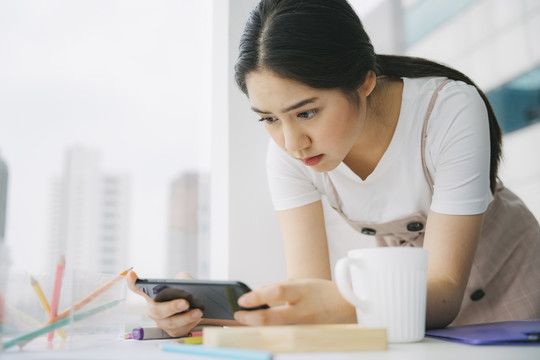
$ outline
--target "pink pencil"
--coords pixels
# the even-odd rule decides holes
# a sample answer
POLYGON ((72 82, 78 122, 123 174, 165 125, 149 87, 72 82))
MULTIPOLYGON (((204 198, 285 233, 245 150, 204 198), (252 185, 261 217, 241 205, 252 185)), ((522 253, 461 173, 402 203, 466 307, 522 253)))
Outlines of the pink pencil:
MULTIPOLYGON (((56 318, 59 304, 60 294, 62 283, 63 274, 65 266, 65 260, 64 255, 60 255, 60 257, 57 263, 54 286, 51 303, 50 310, 49 319, 56 318)), ((54 335, 54 330, 48 333, 47 339, 50 343, 53 339, 54 335)))

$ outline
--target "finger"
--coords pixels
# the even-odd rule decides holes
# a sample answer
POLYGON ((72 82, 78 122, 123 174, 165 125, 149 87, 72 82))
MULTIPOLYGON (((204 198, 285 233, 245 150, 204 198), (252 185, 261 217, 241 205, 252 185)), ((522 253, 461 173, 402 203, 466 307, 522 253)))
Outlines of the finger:
POLYGON ((240 323, 251 326, 283 325, 302 323, 309 323, 309 321, 303 320, 298 318, 298 314, 294 314, 291 306, 286 305, 262 310, 240 311, 234 312, 234 318, 240 323))
POLYGON ((178 272, 180 273, 176 274, 174 278, 177 279, 193 279, 193 277, 190 273, 186 272, 178 272))
POLYGON ((152 300, 148 302, 147 309, 147 316, 156 321, 158 320, 165 319, 172 316, 178 315, 182 312, 188 309, 190 305, 188 301, 184 299, 179 299, 170 301, 162 302, 155 302, 152 300))
POLYGON ((160 328, 164 330, 170 335, 174 337, 182 336, 187 334, 192 329, 200 323, 201 319, 202 313, 199 309, 195 309, 186 313, 178 314, 165 319, 157 320, 156 325, 160 328))
POLYGON ((241 296, 238 301, 238 304, 243 307, 250 308, 259 306, 274 302, 282 302, 295 303, 300 297, 300 288, 296 285, 290 282, 280 282, 266 285, 254 291, 249 292, 241 296))
POLYGON ((152 301, 152 299, 139 288, 136 285, 136 281, 138 278, 137 274, 132 270, 130 271, 129 271, 126 277, 126 280, 128 288, 133 292, 141 296, 147 300, 148 301, 152 301))

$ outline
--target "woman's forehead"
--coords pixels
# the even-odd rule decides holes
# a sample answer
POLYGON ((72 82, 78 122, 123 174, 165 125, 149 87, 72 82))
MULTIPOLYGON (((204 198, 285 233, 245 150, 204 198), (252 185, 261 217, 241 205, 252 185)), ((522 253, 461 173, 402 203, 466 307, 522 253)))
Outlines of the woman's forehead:
POLYGON ((249 97, 252 107, 263 110, 269 110, 278 111, 275 109, 284 109, 291 105, 307 99, 315 98, 319 99, 327 96, 334 91, 325 89, 316 89, 299 82, 276 75, 273 71, 259 70, 250 73, 246 77, 246 83, 249 97))

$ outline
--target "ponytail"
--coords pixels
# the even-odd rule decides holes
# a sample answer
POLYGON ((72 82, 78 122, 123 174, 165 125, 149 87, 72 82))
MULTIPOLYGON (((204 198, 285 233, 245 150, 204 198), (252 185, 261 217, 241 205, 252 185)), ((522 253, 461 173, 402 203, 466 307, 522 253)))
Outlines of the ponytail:
POLYGON ((502 133, 491 105, 483 91, 468 77, 462 73, 456 70, 441 64, 421 58, 391 55, 377 55, 378 70, 379 74, 391 77, 401 77, 416 78, 436 76, 441 77, 446 77, 453 80, 458 80, 475 87, 483 100, 487 110, 489 123, 491 155, 490 158, 490 183, 491 193, 495 192, 497 177, 498 167, 501 156, 502 140, 502 133))

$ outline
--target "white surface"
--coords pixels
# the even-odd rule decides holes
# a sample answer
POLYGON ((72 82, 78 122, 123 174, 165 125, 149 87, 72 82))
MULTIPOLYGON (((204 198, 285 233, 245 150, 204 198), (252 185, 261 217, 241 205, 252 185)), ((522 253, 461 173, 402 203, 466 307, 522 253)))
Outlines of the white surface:
MULTIPOLYGON (((540 346, 476 346, 453 343, 426 338, 422 342, 406 344, 390 344, 388 351, 375 351, 352 353, 320 353, 298 354, 279 354, 274 356, 274 360, 316 360, 320 359, 345 360, 365 359, 384 360, 392 359, 411 360, 435 359, 440 360, 470 359, 479 360, 484 359, 497 360, 520 359, 518 360, 540 359, 540 346)), ((186 360, 211 359, 210 357, 195 356, 164 352, 160 350, 159 345, 168 341, 163 340, 155 341, 128 341, 120 340, 98 347, 86 348, 77 350, 36 352, 18 351, 9 351, 0 353, 0 358, 7 360, 40 359, 44 360, 53 359, 100 359, 123 360, 150 359, 154 360, 167 359, 182 359, 186 360)))

